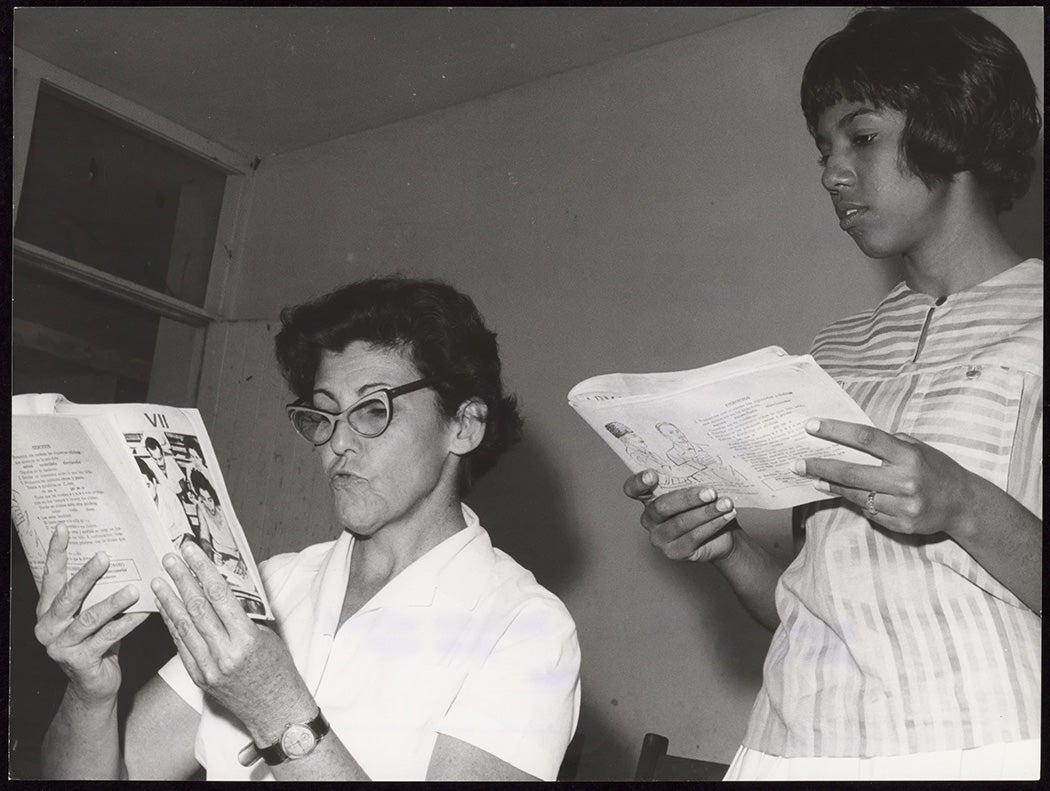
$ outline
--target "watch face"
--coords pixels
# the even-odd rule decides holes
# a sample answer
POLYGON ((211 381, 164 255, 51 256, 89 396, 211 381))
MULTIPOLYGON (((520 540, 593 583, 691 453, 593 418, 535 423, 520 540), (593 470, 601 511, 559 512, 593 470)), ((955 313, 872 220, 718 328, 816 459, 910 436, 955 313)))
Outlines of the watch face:
POLYGON ((317 739, 313 731, 304 724, 292 724, 287 727, 282 736, 280 742, 282 750, 290 759, 299 758, 311 753, 317 743, 317 739))

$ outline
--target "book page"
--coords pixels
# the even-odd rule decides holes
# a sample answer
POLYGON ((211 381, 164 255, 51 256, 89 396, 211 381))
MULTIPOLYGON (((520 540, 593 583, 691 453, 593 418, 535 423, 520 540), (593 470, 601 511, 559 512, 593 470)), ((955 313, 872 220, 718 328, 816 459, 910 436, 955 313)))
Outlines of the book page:
POLYGON ((139 601, 128 610, 132 612, 157 611, 149 582, 156 576, 166 577, 156 547, 144 525, 154 516, 127 493, 96 447, 86 423, 106 421, 102 418, 63 418, 13 415, 11 483, 12 523, 19 535, 39 591, 49 542, 56 526, 63 523, 69 531, 67 570, 70 577, 100 549, 110 557, 110 567, 84 603, 89 607, 130 583, 139 589, 139 601))
POLYGON ((837 496, 814 489, 813 481, 790 470, 793 460, 809 457, 834 458, 857 463, 878 463, 870 455, 808 435, 803 424, 811 417, 831 418, 871 425, 865 413, 810 357, 786 356, 774 364, 766 364, 755 371, 731 374, 671 394, 640 395, 636 384, 629 398, 571 399, 571 404, 634 473, 651 467, 660 475, 658 493, 688 486, 711 485, 720 495, 731 496, 738 508, 784 508, 837 496))
POLYGON ((771 346, 735 358, 694 369, 683 371, 636 374, 615 373, 591 377, 576 385, 569 393, 569 402, 591 402, 615 400, 626 402, 635 400, 644 401, 660 395, 669 395, 743 373, 754 373, 766 367, 778 365, 789 356, 781 347, 771 346))
POLYGON ((124 467, 126 476, 140 482, 159 512, 171 552, 188 539, 204 548, 248 614, 256 619, 271 619, 272 615, 250 548, 235 512, 205 427, 197 410, 147 404, 81 405, 61 401, 56 408, 59 414, 78 414, 103 412, 115 427, 107 439, 111 461, 124 467))

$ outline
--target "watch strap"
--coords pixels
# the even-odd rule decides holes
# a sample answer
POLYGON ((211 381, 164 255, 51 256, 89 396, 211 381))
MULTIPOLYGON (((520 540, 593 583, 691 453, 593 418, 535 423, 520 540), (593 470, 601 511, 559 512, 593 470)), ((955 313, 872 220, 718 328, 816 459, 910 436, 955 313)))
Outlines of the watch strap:
MULTIPOLYGON (((291 759, 285 752, 282 746, 282 739, 278 738, 275 743, 267 747, 259 747, 253 744, 248 746, 254 747, 258 757, 262 758, 268 765, 273 766, 281 764, 291 759)), ((318 713, 313 719, 302 723, 286 723, 285 729, 295 724, 300 724, 311 730, 317 742, 330 732, 330 725, 319 708, 318 713)))

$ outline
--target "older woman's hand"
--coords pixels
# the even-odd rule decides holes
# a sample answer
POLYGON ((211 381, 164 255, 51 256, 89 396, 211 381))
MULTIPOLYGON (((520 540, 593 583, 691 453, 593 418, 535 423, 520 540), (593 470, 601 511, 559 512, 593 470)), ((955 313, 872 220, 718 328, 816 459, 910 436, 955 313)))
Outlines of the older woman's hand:
POLYGON ((979 479, 944 453, 906 434, 890 434, 874 427, 836 420, 810 420, 805 429, 815 436, 863 451, 881 460, 879 465, 855 464, 832 459, 808 458, 799 462, 795 472, 819 479, 816 488, 839 495, 860 508, 869 520, 895 532, 911 534, 953 533, 965 526, 965 510, 976 498, 974 485, 979 479))
POLYGON ((67 581, 67 564, 68 530, 60 525, 55 530, 49 543, 36 613, 35 636, 69 679, 71 690, 84 702, 110 701, 117 695, 121 682, 118 652, 120 640, 146 619, 149 613, 129 613, 123 612, 138 600, 138 592, 131 586, 125 587, 86 610, 82 606, 88 594, 108 570, 110 560, 102 553, 95 554, 67 581))
POLYGON ((158 599, 162 616, 190 676, 197 685, 240 720, 258 744, 269 744, 278 738, 286 722, 311 718, 316 711, 316 706, 282 639, 270 629, 254 622, 249 618, 222 576, 199 547, 189 541, 180 549, 185 563, 173 554, 165 555, 164 565, 178 589, 178 596, 164 580, 153 579, 152 588, 158 599))

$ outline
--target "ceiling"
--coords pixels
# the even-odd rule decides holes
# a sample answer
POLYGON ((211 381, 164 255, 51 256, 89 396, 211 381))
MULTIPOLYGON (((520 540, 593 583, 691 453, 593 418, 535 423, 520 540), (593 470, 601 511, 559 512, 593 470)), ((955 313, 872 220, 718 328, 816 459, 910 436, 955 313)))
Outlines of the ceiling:
POLYGON ((243 155, 267 157, 447 107, 771 10, 762 7, 387 7, 25 7, 14 10, 14 45, 243 155))

